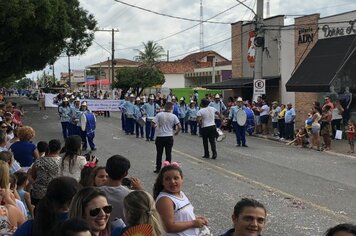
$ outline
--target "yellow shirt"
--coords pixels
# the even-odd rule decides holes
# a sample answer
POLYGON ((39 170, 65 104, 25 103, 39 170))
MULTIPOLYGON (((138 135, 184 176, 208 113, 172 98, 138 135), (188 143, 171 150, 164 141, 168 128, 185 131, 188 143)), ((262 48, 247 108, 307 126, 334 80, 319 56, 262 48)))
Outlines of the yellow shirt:
POLYGON ((287 109, 285 107, 284 109, 280 111, 278 115, 278 119, 284 119, 285 115, 287 109))

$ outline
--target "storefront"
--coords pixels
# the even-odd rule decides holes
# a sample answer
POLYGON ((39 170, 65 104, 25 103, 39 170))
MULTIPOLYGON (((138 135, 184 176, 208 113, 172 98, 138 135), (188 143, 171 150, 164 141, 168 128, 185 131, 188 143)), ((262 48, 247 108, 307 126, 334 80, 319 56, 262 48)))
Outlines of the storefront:
MULTIPOLYGON (((297 125, 302 125, 308 112, 310 111, 313 101, 318 101, 322 103, 325 96, 329 96, 334 100, 338 99, 346 111, 345 114, 356 110, 356 97, 354 100, 352 94, 356 94, 356 18, 356 11, 346 13, 320 18, 318 14, 301 17, 296 19, 295 30, 295 69, 285 86, 288 92, 295 92, 295 104, 297 111, 297 125)), ((345 120, 349 117, 345 115, 345 120)))

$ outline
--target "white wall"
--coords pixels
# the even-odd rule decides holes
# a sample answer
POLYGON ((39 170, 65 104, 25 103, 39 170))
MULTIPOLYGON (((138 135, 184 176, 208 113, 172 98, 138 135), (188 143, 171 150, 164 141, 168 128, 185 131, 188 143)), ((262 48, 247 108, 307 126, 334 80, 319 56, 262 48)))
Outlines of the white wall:
POLYGON ((165 78, 165 82, 162 86, 162 87, 175 88, 184 88, 185 86, 185 81, 184 74, 164 74, 165 78))
POLYGON ((318 20, 319 27, 318 38, 320 39, 333 37, 344 36, 354 34, 356 33, 356 11, 351 11, 353 12, 349 12, 322 18, 318 20), (351 24, 350 26, 349 20, 354 22, 353 29, 352 27, 350 28, 351 24), (337 23, 330 23, 332 22, 339 22, 337 23), (352 30, 348 31, 348 28, 352 30))
POLYGON ((281 96, 281 103, 285 104, 289 102, 290 102, 295 105, 295 93, 293 92, 287 92, 286 89, 285 85, 290 78, 295 66, 295 47, 294 28, 295 27, 291 26, 290 27, 286 27, 281 30, 281 40, 280 44, 281 50, 280 62, 281 80, 280 90, 281 96))

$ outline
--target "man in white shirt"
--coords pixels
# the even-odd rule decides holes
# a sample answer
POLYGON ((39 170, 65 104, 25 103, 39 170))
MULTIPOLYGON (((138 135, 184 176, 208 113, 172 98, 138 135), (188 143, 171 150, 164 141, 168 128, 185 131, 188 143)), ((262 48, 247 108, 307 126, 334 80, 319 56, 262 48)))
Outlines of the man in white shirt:
POLYGON ((172 113, 173 109, 173 103, 168 101, 165 105, 165 111, 157 114, 152 121, 152 125, 156 130, 156 139, 155 141, 157 153, 156 160, 156 168, 153 173, 159 173, 162 163, 162 159, 163 151, 165 148, 166 157, 166 161, 171 162, 172 157, 171 156, 172 149, 173 145, 173 134, 176 135, 180 132, 181 126, 178 117, 172 113), (176 127, 175 132, 173 129, 174 125, 176 127))
POLYGON ((204 149, 204 153, 203 158, 209 158, 209 151, 208 142, 209 140, 212 152, 212 159, 216 159, 217 157, 216 145, 215 140, 217 136, 217 134, 215 122, 215 115, 220 116, 220 114, 217 110, 217 109, 211 106, 209 106, 210 101, 204 98, 201 102, 201 107, 202 107, 197 113, 197 119, 198 121, 201 125, 201 131, 203 142, 204 149))

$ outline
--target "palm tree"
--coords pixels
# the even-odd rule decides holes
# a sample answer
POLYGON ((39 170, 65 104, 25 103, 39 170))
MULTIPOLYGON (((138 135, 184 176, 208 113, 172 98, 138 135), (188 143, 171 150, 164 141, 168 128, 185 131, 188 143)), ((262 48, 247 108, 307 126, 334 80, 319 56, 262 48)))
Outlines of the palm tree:
POLYGON ((143 43, 144 48, 145 49, 141 50, 136 49, 139 55, 135 57, 135 60, 144 64, 151 67, 164 56, 165 56, 163 47, 152 41, 148 41, 147 43, 143 43))

